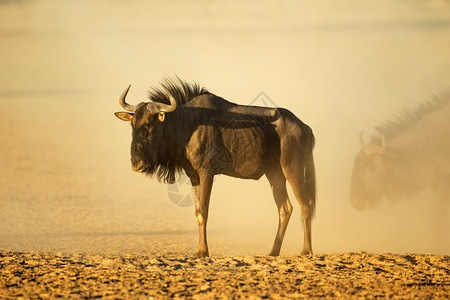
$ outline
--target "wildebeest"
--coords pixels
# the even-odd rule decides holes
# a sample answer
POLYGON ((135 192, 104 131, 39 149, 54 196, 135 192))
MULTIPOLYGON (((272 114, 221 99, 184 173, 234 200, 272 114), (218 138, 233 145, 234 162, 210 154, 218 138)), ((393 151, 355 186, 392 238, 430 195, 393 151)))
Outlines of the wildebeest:
POLYGON ((114 113, 119 119, 131 122, 132 128, 131 157, 132 170, 157 176, 160 181, 171 183, 175 181, 177 172, 184 171, 192 183, 195 205, 195 215, 199 229, 199 244, 196 256, 204 257, 209 255, 206 232, 209 202, 214 176, 220 174, 246 179, 258 179, 264 175, 268 178, 279 213, 279 225, 270 255, 279 255, 286 229, 293 209, 286 188, 286 179, 290 184, 295 196, 300 205, 304 230, 304 242, 302 254, 311 254, 311 220, 314 214, 316 201, 316 184, 313 158, 314 136, 311 129, 287 109, 237 105, 211 93, 197 84, 191 84, 179 79, 165 79, 160 87, 152 90, 149 97, 151 101, 134 105, 128 104, 125 99, 130 87, 125 90, 118 101, 127 112, 114 113))
POLYGON ((424 189, 432 189, 438 198, 439 203, 440 223, 444 217, 445 207, 450 195, 450 91, 421 104, 415 111, 406 111, 395 120, 376 127, 379 134, 372 137, 370 143, 364 143, 362 131, 359 138, 361 149, 355 158, 351 183, 351 203, 357 209, 362 210, 367 206, 376 207, 383 198, 392 201, 402 198, 412 198, 416 196, 424 189))

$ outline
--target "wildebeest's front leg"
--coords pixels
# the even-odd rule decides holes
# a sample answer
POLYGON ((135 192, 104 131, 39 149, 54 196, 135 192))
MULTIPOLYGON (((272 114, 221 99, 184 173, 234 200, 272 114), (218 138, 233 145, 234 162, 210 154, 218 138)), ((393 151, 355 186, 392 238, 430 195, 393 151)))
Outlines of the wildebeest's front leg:
POLYGON ((209 204, 211 192, 213 181, 213 175, 207 174, 203 175, 191 177, 191 182, 193 187, 193 191, 195 203, 195 216, 198 224, 199 230, 199 241, 198 250, 196 254, 197 257, 205 257, 209 256, 207 241, 206 227, 208 215, 209 204))

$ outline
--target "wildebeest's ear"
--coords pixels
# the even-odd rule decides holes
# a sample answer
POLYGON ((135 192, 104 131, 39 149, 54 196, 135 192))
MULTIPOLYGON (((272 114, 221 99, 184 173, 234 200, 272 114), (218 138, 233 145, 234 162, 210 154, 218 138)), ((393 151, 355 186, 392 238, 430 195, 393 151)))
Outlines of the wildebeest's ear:
POLYGON ((120 119, 124 121, 131 121, 133 117, 134 114, 126 112, 116 112, 115 115, 120 119))

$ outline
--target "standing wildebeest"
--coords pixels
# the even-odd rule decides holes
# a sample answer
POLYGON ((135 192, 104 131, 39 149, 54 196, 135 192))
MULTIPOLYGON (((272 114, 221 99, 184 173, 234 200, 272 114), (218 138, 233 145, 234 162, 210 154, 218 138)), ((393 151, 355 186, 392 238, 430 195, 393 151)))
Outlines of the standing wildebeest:
POLYGON ((301 209, 304 229, 304 245, 302 254, 311 254, 311 219, 315 211, 316 193, 315 172, 312 152, 314 144, 314 137, 311 129, 288 110, 281 108, 268 108, 237 105, 213 94, 195 84, 166 79, 162 85, 162 89, 155 89, 150 94, 150 102, 133 105, 127 104, 125 98, 130 87, 126 89, 119 99, 120 105, 129 112, 114 113, 119 119, 131 122, 132 128, 131 159, 133 171, 151 174, 156 174, 160 180, 171 183, 175 181, 176 172, 184 171, 192 183, 195 201, 195 215, 199 228, 199 243, 197 256, 204 257, 209 255, 206 235, 206 227, 210 197, 214 175, 221 174, 246 179, 258 179, 265 174, 270 183, 279 214, 279 226, 270 255, 279 255, 286 229, 293 209, 286 190, 286 178, 290 184, 301 209))
POLYGON ((438 198, 439 204, 438 221, 441 226, 444 219, 446 203, 450 195, 450 93, 446 93, 440 97, 436 97, 430 101, 423 103, 415 112, 406 112, 395 121, 390 122, 376 128, 380 134, 373 137, 370 143, 364 143, 362 133, 359 138, 361 149, 355 158, 351 186, 351 201, 353 206, 362 211, 368 203, 370 208, 377 206, 384 196, 388 200, 394 200, 401 197, 414 197, 423 189, 427 188, 433 190, 438 198))

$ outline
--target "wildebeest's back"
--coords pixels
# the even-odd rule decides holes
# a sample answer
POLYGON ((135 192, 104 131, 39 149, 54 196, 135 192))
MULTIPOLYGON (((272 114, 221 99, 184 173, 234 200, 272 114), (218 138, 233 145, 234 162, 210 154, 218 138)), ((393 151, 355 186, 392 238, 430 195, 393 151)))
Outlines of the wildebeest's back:
POLYGON ((206 168, 214 174, 223 174, 236 177, 256 179, 260 178, 275 161, 279 161, 280 153, 280 140, 276 128, 276 124, 281 117, 279 109, 237 105, 211 94, 207 94, 194 99, 189 103, 187 107, 196 107, 200 120, 198 127, 193 133, 187 147, 187 156, 195 168, 206 168))

